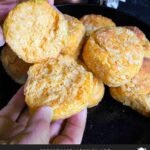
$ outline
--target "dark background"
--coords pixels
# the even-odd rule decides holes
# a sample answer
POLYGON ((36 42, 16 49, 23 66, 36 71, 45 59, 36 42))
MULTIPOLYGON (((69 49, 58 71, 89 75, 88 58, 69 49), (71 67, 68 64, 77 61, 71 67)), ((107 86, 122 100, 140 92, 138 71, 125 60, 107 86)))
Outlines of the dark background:
MULTIPOLYGON (((118 11, 119 10, 126 13, 136 17, 141 20, 150 25, 150 0, 126 0, 125 4, 124 2, 120 2, 119 5, 118 11)), ((100 0, 79 0, 83 3, 97 4, 99 5, 100 0)), ((57 0, 55 1, 58 5, 58 3, 64 3, 64 1, 68 1, 70 0, 57 0)), ((105 3, 103 5, 105 8, 105 3)), ((65 2, 67 3, 69 2, 65 2)))

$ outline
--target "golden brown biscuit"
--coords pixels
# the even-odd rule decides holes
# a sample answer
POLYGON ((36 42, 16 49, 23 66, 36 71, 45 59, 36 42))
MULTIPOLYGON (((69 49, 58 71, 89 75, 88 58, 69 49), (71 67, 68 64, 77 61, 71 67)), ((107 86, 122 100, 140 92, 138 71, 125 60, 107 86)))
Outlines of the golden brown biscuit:
MULTIPOLYGON (((93 88, 92 92, 93 91, 90 99, 89 100, 88 108, 90 108, 96 106, 102 99, 104 95, 105 89, 103 82, 97 77, 93 74, 93 79, 94 77, 93 81, 94 83, 93 88)), ((84 61, 82 61, 79 59, 78 58, 78 63, 82 65, 87 71, 90 71, 87 67, 83 62, 84 61)))
POLYGON ((111 87, 115 87, 120 86, 130 81, 132 77, 134 77, 139 71, 142 64, 144 54, 142 45, 136 35, 131 31, 125 28, 119 27, 109 27, 111 28, 106 28, 100 29, 93 33, 88 40, 84 48, 83 53, 83 58, 85 63, 88 67, 91 70, 99 77, 100 77, 105 84, 111 87))
POLYGON ((143 46, 144 50, 144 57, 149 58, 150 58, 150 43, 148 39, 147 39, 145 35, 138 27, 134 26, 127 26, 125 27, 133 31, 137 36, 140 40, 143 46))
POLYGON ((94 77, 94 82, 93 91, 92 89, 93 93, 91 97, 91 99, 89 99, 88 109, 89 108, 96 106, 102 99, 103 98, 105 89, 104 86, 103 82, 95 76, 94 77))
POLYGON ((101 15, 91 14, 87 15, 85 15, 80 19, 83 24, 85 25, 86 31, 86 36, 89 37, 93 32, 102 27, 112 27, 116 26, 114 22, 109 18, 105 17, 101 15))
POLYGON ((27 78, 27 72, 29 68, 32 65, 27 63, 26 63, 22 60, 18 58, 16 54, 11 50, 9 46, 6 45, 2 50, 1 57, 2 64, 5 70, 10 77, 16 82, 20 84, 24 84, 27 78))
POLYGON ((144 58, 144 61, 142 66, 138 74, 128 83, 120 87, 114 88, 110 88, 110 91, 113 98, 122 103, 125 105, 126 105, 137 111, 145 116, 150 116, 150 59, 148 58, 144 58))
POLYGON ((21 58, 26 62, 30 63, 34 63, 42 61, 48 58, 52 58, 50 59, 56 58, 59 54, 62 48, 65 46, 67 37, 67 23, 63 15, 56 10, 51 6, 49 4, 47 1, 33 1, 29 1, 20 3, 13 9, 10 12, 4 23, 3 30, 4 28, 4 34, 6 41, 14 52, 21 58))
POLYGON ((83 39, 85 32, 85 28, 83 24, 76 18, 65 14, 64 16, 68 23, 68 38, 66 46, 62 51, 63 54, 69 55, 75 58, 75 59, 78 58, 78 57, 80 53, 80 51, 83 45, 83 39))
POLYGON ((60 56, 57 60, 53 61, 49 60, 34 65, 34 66, 30 67, 28 74, 28 79, 25 88, 25 100, 27 104, 31 110, 32 111, 36 110, 39 107, 44 105, 48 105, 49 106, 53 109, 54 113, 53 120, 63 119, 69 117, 85 108, 89 105, 89 101, 93 92, 94 82, 93 75, 92 73, 87 71, 84 67, 76 62, 72 57, 68 56, 60 56))

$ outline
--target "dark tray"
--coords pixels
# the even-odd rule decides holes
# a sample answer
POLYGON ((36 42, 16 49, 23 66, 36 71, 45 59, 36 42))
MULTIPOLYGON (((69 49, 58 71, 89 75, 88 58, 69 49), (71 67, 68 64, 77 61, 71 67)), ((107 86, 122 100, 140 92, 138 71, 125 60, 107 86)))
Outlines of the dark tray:
MULTIPOLYGON (((88 116, 86 128, 82 144, 132 144, 141 143, 143 144, 150 143, 150 133, 149 129, 150 123, 150 119, 144 117, 136 112, 125 106, 115 101, 110 95, 107 86, 106 88, 105 95, 101 103, 97 106, 88 110, 88 116)), ((102 7, 95 5, 59 5, 58 8, 62 12, 79 18, 80 17, 86 14, 94 13, 97 14, 101 14, 110 18, 119 26, 126 25, 131 25, 138 26, 146 35, 150 40, 150 29, 149 31, 150 26, 147 25, 141 21, 135 18, 121 12, 111 9, 102 7)), ((8 101, 16 91, 19 87, 19 85, 15 83, 8 77, 0 62, 0 105, 1 109, 4 105, 6 105, 8 101)))

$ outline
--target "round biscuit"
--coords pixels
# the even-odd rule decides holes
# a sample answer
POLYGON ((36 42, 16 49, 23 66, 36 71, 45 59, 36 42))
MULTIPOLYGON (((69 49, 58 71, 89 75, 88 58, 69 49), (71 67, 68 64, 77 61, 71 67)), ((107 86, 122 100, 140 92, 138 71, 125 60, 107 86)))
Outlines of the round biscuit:
POLYGON ((23 2, 19 4, 13 9, 9 12, 8 16, 5 21, 4 24, 3 28, 4 34, 6 41, 11 48, 18 56, 20 58, 29 63, 35 63, 40 62, 47 59, 48 58, 53 59, 57 58, 60 52, 65 45, 68 34, 67 36, 67 31, 68 29, 66 20, 65 20, 63 15, 54 8, 46 1, 36 1, 28 0, 30 1, 23 2))
POLYGON ((150 118, 150 59, 148 58, 144 58, 144 61, 142 66, 138 74, 135 77, 134 76, 130 82, 122 86, 115 88, 110 88, 110 92, 113 98, 118 101, 128 106, 137 111, 145 116, 149 116, 150 118))
POLYGON ((80 112, 80 111, 88 106, 90 98, 93 93, 93 88, 94 84, 93 79, 93 75, 92 73, 87 71, 84 67, 76 62, 73 57, 67 56, 60 56, 57 60, 53 61, 49 60, 36 64, 29 69, 27 82, 25 86, 25 100, 31 111, 35 110, 39 107, 46 105, 50 106, 53 110, 54 111, 53 120, 63 119, 69 117, 74 114, 80 112))
POLYGON ((111 87, 115 87, 120 86, 130 81, 139 71, 142 64, 143 60, 144 53, 143 48, 139 40, 135 34, 131 31, 125 28, 121 27, 108 27, 106 28, 100 29, 93 33, 88 40, 84 48, 83 53, 83 59, 85 63, 88 67, 94 73, 107 85, 111 87))
POLYGON ((105 17, 101 15, 95 14, 87 14, 89 15, 84 15, 80 20, 84 25, 86 29, 86 37, 89 37, 93 32, 102 27, 112 27, 116 26, 114 22, 109 18, 105 17))

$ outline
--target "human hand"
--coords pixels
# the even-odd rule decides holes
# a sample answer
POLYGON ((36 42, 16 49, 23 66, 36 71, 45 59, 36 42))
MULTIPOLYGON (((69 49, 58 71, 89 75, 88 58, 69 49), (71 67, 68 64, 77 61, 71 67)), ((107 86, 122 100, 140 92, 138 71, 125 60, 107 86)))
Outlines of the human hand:
POLYGON ((54 122, 51 123, 51 120, 53 113, 50 108, 51 107, 46 107, 46 106, 39 109, 31 116, 29 116, 28 109, 24 107, 26 107, 24 99, 23 90, 23 86, 10 101, 0 112, 0 143, 3 144, 80 144, 83 136, 83 134, 85 127, 86 122, 87 110, 86 109, 79 113, 73 116, 66 120, 61 120, 54 122))
MULTIPOLYGON (((0 3, 0 23, 2 23, 11 9, 15 7, 19 2, 25 1, 27 0, 1 0, 0 3)), ((5 42, 1 26, 0 27, 0 46, 3 46, 5 42)), ((54 0, 48 0, 48 1, 52 6, 54 4, 54 0)))

